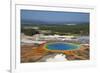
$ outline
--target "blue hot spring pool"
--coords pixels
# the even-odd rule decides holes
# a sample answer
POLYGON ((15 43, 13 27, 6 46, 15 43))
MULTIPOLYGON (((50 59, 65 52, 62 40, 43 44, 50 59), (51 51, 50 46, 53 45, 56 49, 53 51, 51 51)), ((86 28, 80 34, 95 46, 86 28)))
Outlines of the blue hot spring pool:
POLYGON ((80 48, 79 47, 79 45, 71 44, 72 43, 68 43, 58 42, 60 43, 54 42, 56 43, 48 43, 46 46, 47 49, 52 50, 72 50, 80 48))

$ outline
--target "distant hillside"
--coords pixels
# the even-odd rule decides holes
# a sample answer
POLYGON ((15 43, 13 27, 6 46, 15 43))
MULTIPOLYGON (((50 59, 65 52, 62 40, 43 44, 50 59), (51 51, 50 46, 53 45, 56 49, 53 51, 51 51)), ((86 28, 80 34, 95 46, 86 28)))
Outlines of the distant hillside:
POLYGON ((22 27, 38 27, 39 29, 37 30, 39 30, 43 31, 41 30, 46 31, 50 31, 52 32, 47 34, 55 34, 66 35, 64 34, 68 35, 66 34, 72 34, 85 35, 89 35, 89 24, 87 23, 82 24, 70 25, 63 24, 57 25, 59 24, 49 24, 51 25, 43 24, 39 25, 41 24, 25 24, 24 26, 24 23, 21 27, 21 32, 27 33, 25 32, 29 33, 30 35, 32 33, 33 35, 34 29, 25 29, 22 27), (28 32, 28 31, 29 31, 30 32, 28 32))
POLYGON ((35 25, 33 24, 42 25, 40 24, 47 25, 53 25, 51 24, 55 25, 53 24, 58 25, 73 24, 89 24, 89 22, 73 22, 75 21, 69 22, 60 22, 62 21, 58 22, 60 21, 56 22, 50 22, 49 20, 49 22, 38 20, 30 21, 32 20, 21 20, 21 24, 24 25, 35 25))

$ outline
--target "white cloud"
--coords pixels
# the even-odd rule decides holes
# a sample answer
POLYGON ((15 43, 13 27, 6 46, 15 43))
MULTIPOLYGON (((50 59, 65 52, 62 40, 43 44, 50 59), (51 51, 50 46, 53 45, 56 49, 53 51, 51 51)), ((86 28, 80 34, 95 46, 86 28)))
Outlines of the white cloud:
POLYGON ((47 62, 58 62, 67 61, 66 57, 64 56, 66 55, 60 54, 56 55, 54 58, 50 58, 45 61, 47 62))

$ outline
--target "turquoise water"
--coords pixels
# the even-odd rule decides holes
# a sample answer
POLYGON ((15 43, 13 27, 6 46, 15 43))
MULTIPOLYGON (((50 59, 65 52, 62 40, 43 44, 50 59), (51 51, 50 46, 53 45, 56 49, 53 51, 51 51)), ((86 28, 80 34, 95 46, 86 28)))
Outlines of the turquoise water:
POLYGON ((79 46, 73 44, 65 43, 61 43, 63 42, 59 43, 48 43, 46 46, 47 49, 52 50, 73 50, 78 48, 79 46))

